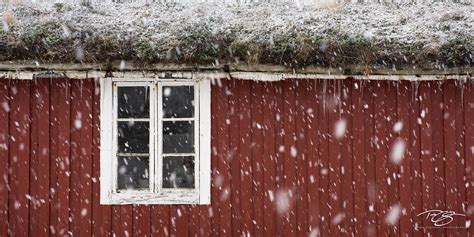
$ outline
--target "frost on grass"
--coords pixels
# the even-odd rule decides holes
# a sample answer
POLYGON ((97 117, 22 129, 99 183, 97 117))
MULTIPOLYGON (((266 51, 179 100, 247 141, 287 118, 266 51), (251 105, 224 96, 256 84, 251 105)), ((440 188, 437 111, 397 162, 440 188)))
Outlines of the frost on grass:
POLYGON ((0 5, 0 15, 2 23, 0 30, 0 60, 36 60, 40 62, 104 62, 113 60, 147 64, 159 62, 204 64, 241 63, 263 63, 300 66, 311 65, 335 66, 340 65, 398 66, 427 65, 432 68, 472 64, 474 26, 473 5, 452 3, 388 6, 380 4, 350 4, 329 6, 311 5, 301 5, 293 3, 254 3, 250 4, 205 2, 189 3, 148 4, 144 6, 136 3, 75 5, 64 4, 46 5, 32 4, 10 6, 0 5))

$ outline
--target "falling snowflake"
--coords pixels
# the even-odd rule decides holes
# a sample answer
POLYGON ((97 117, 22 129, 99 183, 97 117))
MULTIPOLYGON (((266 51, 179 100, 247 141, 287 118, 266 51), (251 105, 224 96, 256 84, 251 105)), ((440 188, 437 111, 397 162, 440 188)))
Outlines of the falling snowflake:
POLYGON ((10 112, 10 110, 11 110, 9 105, 8 102, 3 102, 2 104, 2 108, 3 108, 5 112, 10 112))
POLYGON ((83 208, 81 211, 81 216, 83 216, 83 217, 87 215, 88 211, 86 208, 83 208))
POLYGON ((171 88, 170 87, 166 87, 165 89, 164 87, 163 95, 166 97, 170 96, 171 92, 171 88))
POLYGON ((395 225, 398 221, 400 217, 401 209, 401 207, 397 204, 390 206, 390 210, 386 216, 385 221, 388 225, 395 225))
POLYGON ((75 119, 74 123, 74 127, 77 129, 81 129, 82 127, 82 120, 80 119, 75 119))
POLYGON ((273 191, 272 190, 268 190, 268 196, 270 201, 273 202, 275 198, 274 195, 273 191))
POLYGON ((402 130, 403 126, 403 123, 400 121, 398 121, 398 122, 394 124, 393 129, 394 132, 398 133, 402 130))
POLYGON ((290 152, 292 157, 295 158, 297 155, 297 149, 293 146, 292 145, 291 150, 290 152))
POLYGON ((345 217, 344 213, 339 213, 333 217, 331 221, 331 224, 336 225, 340 224, 344 218, 345 217))
POLYGON ((77 47, 76 50, 75 54, 76 56, 76 60, 79 61, 83 61, 84 59, 84 49, 81 47, 77 47))
POLYGON ((340 119, 340 120, 336 122, 334 130, 334 135, 336 139, 341 139, 345 135, 347 127, 347 123, 346 119, 340 119))
POLYGON ((400 139, 397 139, 391 149, 390 158, 391 162, 395 164, 400 164, 403 158, 405 151, 405 145, 406 147, 404 140, 400 139))
POLYGON ((121 71, 124 70, 125 66, 125 62, 123 59, 120 64, 119 68, 121 71))
POLYGON ((275 200, 276 208, 277 212, 281 215, 283 215, 287 213, 291 207, 290 193, 291 191, 290 190, 282 189, 283 190, 278 190, 276 193, 275 200))
POLYGON ((63 31, 63 38, 69 38, 71 35, 70 29, 65 25, 63 24, 62 23, 61 27, 63 31))
POLYGON ((316 229, 312 229, 310 233, 309 232, 308 237, 315 237, 320 236, 320 233, 319 228, 314 228, 316 229))

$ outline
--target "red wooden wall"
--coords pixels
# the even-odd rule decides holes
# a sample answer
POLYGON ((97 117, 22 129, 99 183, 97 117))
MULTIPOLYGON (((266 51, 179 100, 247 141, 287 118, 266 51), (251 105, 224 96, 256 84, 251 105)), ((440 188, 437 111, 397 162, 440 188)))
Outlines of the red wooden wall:
POLYGON ((397 82, 377 81, 291 80, 276 82, 258 82, 238 80, 221 80, 214 83, 212 89, 212 206, 173 205, 99 206, 99 93, 97 80, 56 79, 0 80, 0 236, 62 236, 66 235, 83 236, 228 236, 305 236, 319 233, 323 236, 369 235, 386 236, 422 236, 429 232, 436 235, 465 236, 474 234, 473 220, 474 210, 474 82, 397 82), (415 215, 427 209, 451 210, 468 215, 467 219, 458 216, 450 226, 470 226, 470 228, 417 229, 413 226, 433 226, 430 222, 415 215), (391 147, 398 138, 406 143, 405 157, 399 166, 390 161, 391 147), (398 205, 402 208, 401 219, 392 226, 385 223, 390 207, 398 205), (334 136, 335 124, 342 119, 347 123, 346 131, 340 140, 334 136), (404 125, 400 132, 394 132, 393 127, 398 120, 404 125))

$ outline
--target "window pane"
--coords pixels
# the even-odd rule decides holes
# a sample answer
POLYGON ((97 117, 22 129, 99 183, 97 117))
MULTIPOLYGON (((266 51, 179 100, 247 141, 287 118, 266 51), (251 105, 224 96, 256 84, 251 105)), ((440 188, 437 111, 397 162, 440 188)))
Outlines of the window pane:
POLYGON ((166 85, 163 89, 163 114, 164 118, 190 118, 194 117, 194 86, 175 86, 171 87, 166 85))
POLYGON ((174 157, 163 157, 163 188, 195 188, 194 171, 194 156, 176 156, 174 157))
POLYGON ((163 124, 163 153, 194 153, 194 121, 164 121, 163 124))
POLYGON ((134 190, 139 189, 149 189, 149 157, 118 157, 118 189, 130 189, 134 190))
POLYGON ((118 152, 123 153, 149 153, 149 122, 136 122, 126 121, 124 122, 118 122, 118 152))
POLYGON ((118 87, 118 118, 149 118, 149 92, 148 87, 118 87))

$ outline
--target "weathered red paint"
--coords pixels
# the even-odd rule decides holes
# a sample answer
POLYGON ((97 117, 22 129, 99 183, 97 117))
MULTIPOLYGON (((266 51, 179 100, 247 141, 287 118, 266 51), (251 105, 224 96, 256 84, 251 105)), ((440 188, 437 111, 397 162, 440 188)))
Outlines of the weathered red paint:
MULTIPOLYGON (((473 224, 469 229, 435 229, 417 230, 413 226, 431 225, 429 221, 415 215, 427 209, 447 209, 466 214, 472 222, 474 203, 474 84, 451 81, 437 82, 418 82, 302 80, 289 80, 277 82, 258 82, 239 80, 222 80, 212 86, 212 204, 208 206, 182 205, 139 205, 109 206, 99 205, 99 142, 99 80, 79 80, 59 78, 32 80, 0 80, 0 225, 0 236, 61 236, 66 235, 91 236, 239 236, 248 234, 258 236, 305 236, 315 229, 324 236, 366 235, 372 233, 382 236, 422 236, 426 234, 468 236, 474 234, 473 224), (399 139, 406 141, 405 158, 399 166, 389 161, 391 146, 399 139), (392 205, 400 205, 404 210, 397 225, 390 226, 384 220, 392 205), (338 140, 334 135, 334 126, 341 118, 347 122, 346 134, 338 140), (283 210, 275 205, 282 196, 288 198, 289 210, 283 210), (400 120, 404 125, 400 132, 393 131, 393 125, 400 120)), ((452 225, 464 226, 466 219, 458 218, 452 225)))

